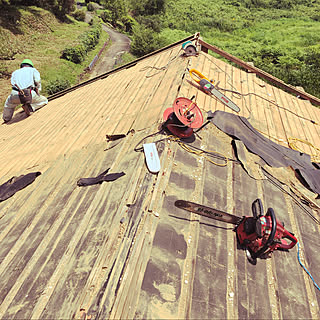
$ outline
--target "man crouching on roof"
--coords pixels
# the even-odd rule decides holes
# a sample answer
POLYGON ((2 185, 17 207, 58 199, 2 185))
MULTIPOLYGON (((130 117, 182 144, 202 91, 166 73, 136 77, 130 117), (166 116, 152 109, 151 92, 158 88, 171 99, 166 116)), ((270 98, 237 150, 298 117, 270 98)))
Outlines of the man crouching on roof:
POLYGON ((41 87, 41 83, 40 74, 38 70, 34 66, 30 59, 24 59, 21 64, 19 69, 14 71, 11 76, 11 81, 12 89, 11 93, 6 100, 4 107, 3 114, 3 119, 6 123, 11 120, 15 109, 18 105, 26 103, 30 103, 32 111, 28 109, 26 110, 24 106, 24 109, 28 115, 29 114, 46 105, 48 102, 47 98, 39 94, 41 87))

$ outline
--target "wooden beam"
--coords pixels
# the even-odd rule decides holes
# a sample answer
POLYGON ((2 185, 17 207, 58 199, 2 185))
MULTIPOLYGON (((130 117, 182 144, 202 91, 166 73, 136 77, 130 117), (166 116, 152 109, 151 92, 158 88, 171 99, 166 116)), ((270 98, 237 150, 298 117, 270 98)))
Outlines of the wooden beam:
POLYGON ((247 63, 240 59, 232 55, 213 45, 211 45, 205 42, 200 38, 198 41, 201 47, 205 47, 210 50, 233 62, 249 71, 254 73, 262 78, 267 80, 280 87, 304 99, 308 100, 312 103, 319 106, 320 104, 320 99, 297 88, 288 84, 264 71, 247 63))

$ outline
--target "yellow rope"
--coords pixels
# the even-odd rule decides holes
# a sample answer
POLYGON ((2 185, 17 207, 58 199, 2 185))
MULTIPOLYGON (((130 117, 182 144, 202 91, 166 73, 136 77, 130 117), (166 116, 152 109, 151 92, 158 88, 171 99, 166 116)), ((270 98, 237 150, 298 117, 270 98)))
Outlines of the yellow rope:
POLYGON ((188 107, 186 111, 184 113, 185 116, 189 111, 194 104, 195 106, 197 105, 193 102, 191 102, 188 107))
POLYGON ((270 139, 272 139, 278 142, 285 142, 285 140, 283 139, 279 139, 268 134, 263 132, 258 129, 254 127, 255 130, 262 134, 266 136, 270 139))
MULTIPOLYGON (((311 143, 305 140, 297 138, 292 137, 288 137, 288 147, 292 149, 301 152, 306 153, 306 152, 297 146, 297 142, 300 142, 305 144, 316 150, 316 152, 312 154, 310 154, 311 160, 314 162, 320 162, 320 148, 317 147, 311 143)), ((276 138, 257 129, 257 128, 253 128, 262 134, 278 142, 285 142, 285 140, 276 138)))
POLYGON ((182 142, 181 142, 179 138, 173 136, 169 136, 169 140, 178 142, 179 145, 186 151, 193 154, 204 157, 206 159, 213 164, 218 166, 223 167, 227 166, 229 159, 223 154, 219 152, 215 151, 196 150, 194 150, 191 148, 186 144, 182 142), (212 160, 210 158, 206 153, 213 153, 219 155, 221 155, 224 159, 225 163, 222 164, 215 162, 212 160))
POLYGON ((218 166, 223 167, 227 166, 228 162, 229 161, 227 157, 221 153, 216 151, 203 151, 205 150, 197 151, 193 150, 189 148, 186 144, 179 142, 178 142, 180 146, 184 149, 189 152, 203 157, 213 164, 218 166), (224 159, 225 163, 221 164, 217 163, 212 160, 205 154, 204 154, 205 152, 209 153, 213 153, 221 155, 224 159))
POLYGON ((320 148, 317 147, 308 141, 302 139, 290 137, 289 136, 288 141, 289 147, 294 150, 301 152, 305 152, 302 149, 297 146, 297 142, 300 142, 309 146, 315 150, 316 150, 316 152, 312 154, 310 154, 312 161, 316 162, 320 162, 320 148))

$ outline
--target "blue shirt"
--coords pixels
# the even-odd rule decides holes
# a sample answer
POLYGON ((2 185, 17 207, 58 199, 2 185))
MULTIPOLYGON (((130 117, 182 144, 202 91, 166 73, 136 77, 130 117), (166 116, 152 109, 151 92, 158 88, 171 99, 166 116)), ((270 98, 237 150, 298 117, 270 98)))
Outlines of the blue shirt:
POLYGON ((35 87, 41 90, 41 83, 40 74, 38 70, 32 67, 25 67, 18 69, 12 73, 11 79, 11 83, 13 87, 14 87, 18 86, 20 89, 24 89, 30 87, 30 86, 35 87))

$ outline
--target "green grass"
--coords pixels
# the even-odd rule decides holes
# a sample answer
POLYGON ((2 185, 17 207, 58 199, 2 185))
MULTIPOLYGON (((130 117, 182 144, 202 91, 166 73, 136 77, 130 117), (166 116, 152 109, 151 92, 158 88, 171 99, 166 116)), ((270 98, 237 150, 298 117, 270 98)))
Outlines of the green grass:
MULTIPOLYGON (((293 85, 303 86, 306 91, 320 97, 320 46, 314 46, 320 42, 320 3, 304 1, 307 5, 300 5, 289 10, 258 7, 245 7, 249 0, 217 0, 213 1, 201 0, 166 0, 166 11, 148 18, 158 28, 155 32, 160 39, 165 39, 166 44, 173 43, 199 31, 205 41, 218 47, 246 61, 252 61, 256 66, 293 85)), ((19 67, 20 62, 27 57, 33 60, 42 77, 43 94, 46 94, 46 85, 50 82, 60 78, 66 80, 72 85, 84 80, 89 77, 84 71, 109 37, 104 31, 95 50, 91 51, 84 62, 78 65, 59 58, 62 50, 76 40, 80 34, 89 29, 89 25, 69 17, 69 21, 63 23, 57 20, 52 13, 36 7, 20 7, 10 6, 9 10, 0 12, 0 77, 0 110, 2 110, 4 101, 10 92, 10 74, 19 67)), ((132 61, 135 57, 130 54, 125 54, 122 58, 122 63, 132 61)), ((269 0, 261 0, 256 3, 268 3, 269 0)))
POLYGON ((250 10, 246 8, 227 5, 228 1, 218 0, 211 2, 204 0, 168 0, 166 13, 161 18, 164 26, 162 33, 171 41, 175 41, 179 40, 180 35, 184 33, 192 34, 196 32, 200 32, 205 41, 215 44, 218 42, 225 48, 234 50, 239 46, 248 50, 251 46, 275 45, 281 45, 286 49, 290 49, 298 47, 303 47, 314 44, 320 39, 320 23, 310 18, 300 7, 295 10, 253 9, 250 10))
POLYGON ((314 46, 320 43, 320 3, 305 1, 306 5, 299 5, 289 10, 258 7, 246 8, 245 1, 217 0, 211 2, 204 0, 167 0, 166 12, 159 17, 162 27, 160 35, 164 37, 168 43, 176 42, 185 36, 199 32, 204 41, 214 45, 246 61, 251 61, 258 67, 290 84, 303 87, 307 92, 320 97, 320 81, 317 75, 320 71, 319 62, 314 65, 310 63, 310 50, 315 50, 314 58, 320 56, 320 49, 314 46))
POLYGON ((121 59, 120 60, 114 67, 115 68, 120 66, 123 65, 127 64, 135 60, 136 58, 135 56, 130 53, 125 53, 121 55, 121 59))

